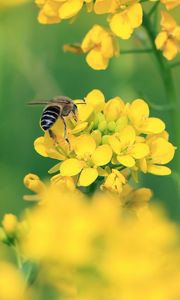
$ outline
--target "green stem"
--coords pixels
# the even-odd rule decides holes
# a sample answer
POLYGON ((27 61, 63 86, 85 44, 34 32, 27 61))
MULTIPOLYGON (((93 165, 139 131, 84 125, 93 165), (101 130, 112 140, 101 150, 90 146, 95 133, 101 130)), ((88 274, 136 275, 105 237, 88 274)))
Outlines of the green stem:
POLYGON ((153 49, 151 48, 148 48, 144 49, 134 49, 124 50, 120 51, 120 54, 135 54, 148 53, 153 51, 153 49))
POLYGON ((169 64, 169 66, 171 69, 176 67, 180 66, 180 61, 179 61, 169 64))
MULTIPOLYGON (((178 103, 176 95, 176 93, 172 76, 171 71, 168 64, 161 54, 161 52, 156 49, 155 44, 154 42, 156 37, 156 33, 153 31, 153 27, 150 21, 148 16, 144 12, 143 25, 151 43, 152 49, 153 47, 153 52, 158 64, 160 75, 161 73, 161 78, 162 78, 167 100, 175 109, 171 110, 171 117, 174 137, 177 144, 178 145, 180 145, 180 143, 178 131, 179 118, 178 109, 178 103)), ((180 168, 180 163, 176 160, 177 168, 180 168)), ((177 154, 176 159, 177 160, 178 159, 178 155, 177 154)))
POLYGON ((148 13, 148 17, 150 18, 154 12, 155 12, 158 5, 159 5, 159 1, 157 2, 156 2, 148 13))

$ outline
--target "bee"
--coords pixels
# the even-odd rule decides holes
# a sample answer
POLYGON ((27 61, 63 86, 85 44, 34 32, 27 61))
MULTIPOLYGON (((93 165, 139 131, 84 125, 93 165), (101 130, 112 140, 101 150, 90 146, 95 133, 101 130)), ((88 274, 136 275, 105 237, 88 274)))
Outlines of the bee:
MULTIPOLYGON (((65 118, 71 114, 76 122, 77 122, 77 106, 73 101, 73 100, 65 96, 59 96, 55 97, 50 100, 40 100, 34 101, 27 103, 30 105, 46 105, 42 113, 42 115, 40 121, 40 125, 43 130, 49 132, 50 137, 56 140, 56 137, 51 128, 59 118, 61 119, 64 125, 64 136, 65 140, 69 143, 69 141, 67 135, 67 127, 66 123, 65 118)), ((81 102, 83 103, 78 103, 81 104, 85 104, 85 102, 81 102)))

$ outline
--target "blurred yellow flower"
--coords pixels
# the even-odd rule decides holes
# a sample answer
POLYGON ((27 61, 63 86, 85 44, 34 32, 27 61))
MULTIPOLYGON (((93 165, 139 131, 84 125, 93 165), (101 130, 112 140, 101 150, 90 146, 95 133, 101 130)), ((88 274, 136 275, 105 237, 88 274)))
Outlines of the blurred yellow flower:
POLYGON ((180 0, 161 0, 161 4, 162 2, 166 7, 169 11, 170 10, 174 8, 179 5, 180 5, 180 0))
POLYGON ((123 174, 121 174, 118 170, 114 169, 112 169, 112 172, 106 177, 105 181, 101 186, 101 190, 106 191, 111 191, 111 192, 120 194, 122 192, 123 186, 126 182, 126 179, 123 174))
POLYGON ((114 36, 109 31, 98 25, 94 25, 91 30, 87 33, 82 42, 81 47, 84 53, 88 53, 86 57, 86 60, 89 66, 96 70, 103 70, 107 68, 109 63, 110 58, 111 58, 118 55, 118 47, 114 36))
MULTIPOLYGON (((48 278, 48 283, 57 286, 62 299, 87 299, 96 300, 103 299, 108 300, 110 296, 112 300, 121 299, 145 299, 149 300, 156 299, 170 300, 179 299, 180 293, 180 288, 179 284, 180 274, 179 266, 180 258, 178 242, 179 236, 176 226, 168 221, 160 211, 154 208, 151 212, 145 211, 139 220, 129 215, 124 216, 120 206, 119 199, 108 194, 96 194, 91 201, 85 197, 72 194, 62 193, 57 189, 51 188, 44 196, 44 204, 33 209, 26 217, 28 228, 22 241, 22 245, 26 256, 40 263, 40 266, 45 266, 46 270, 43 274, 43 278, 48 278)), ((132 207, 134 202, 134 207, 148 201, 151 194, 149 190, 132 191, 127 190, 132 207)))
POLYGON ((163 51, 163 55, 166 59, 171 60, 177 55, 180 50, 180 44, 179 46, 180 40, 180 25, 179 27, 173 17, 163 10, 161 13, 161 27, 162 31, 158 34, 155 40, 156 48, 163 51))
POLYGON ((38 17, 38 21, 43 24, 49 24, 58 23, 63 20, 65 19, 69 19, 75 16, 79 13, 82 8, 84 3, 88 5, 86 6, 89 8, 92 2, 92 0, 62 0, 58 1, 50 0, 35 0, 35 2, 40 8, 40 12, 38 17))

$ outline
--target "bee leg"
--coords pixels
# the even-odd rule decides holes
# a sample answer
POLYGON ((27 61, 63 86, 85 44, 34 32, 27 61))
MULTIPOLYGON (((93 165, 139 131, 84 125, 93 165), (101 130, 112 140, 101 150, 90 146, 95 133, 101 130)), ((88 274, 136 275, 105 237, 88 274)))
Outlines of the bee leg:
POLYGON ((54 140, 56 146, 58 143, 57 138, 53 131, 50 129, 49 128, 48 132, 51 138, 54 140))
POLYGON ((64 138, 67 142, 70 146, 69 138, 68 140, 67 133, 67 126, 65 121, 63 117, 61 115, 62 122, 63 120, 64 128, 64 138))

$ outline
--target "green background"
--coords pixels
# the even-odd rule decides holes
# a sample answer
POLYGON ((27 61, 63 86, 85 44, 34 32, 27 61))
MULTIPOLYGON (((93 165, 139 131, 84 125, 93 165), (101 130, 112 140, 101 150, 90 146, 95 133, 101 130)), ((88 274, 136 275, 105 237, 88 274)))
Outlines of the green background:
MULTIPOLYGON (((176 137, 180 131, 180 126, 177 119, 175 129, 173 125, 173 111, 167 109, 167 101, 161 75, 157 66, 157 62, 153 54, 122 54, 117 58, 111 60, 109 68, 105 71, 94 71, 88 67, 83 56, 77 56, 73 54, 63 52, 62 48, 63 44, 81 41, 86 33, 94 23, 104 24, 105 16, 96 16, 82 12, 72 24, 66 20, 60 24, 44 26, 37 22, 38 9, 35 4, 30 3, 6 9, 0 11, 0 218, 6 212, 20 213, 25 206, 30 205, 23 201, 22 196, 30 192, 23 185, 23 177, 29 172, 38 174, 42 179, 46 178, 48 169, 55 164, 53 160, 44 158, 38 155, 33 148, 33 141, 42 134, 39 123, 42 107, 29 107, 25 104, 32 99, 50 98, 56 95, 66 95, 72 98, 82 98, 92 89, 97 88, 103 91, 107 99, 117 95, 121 96, 126 102, 142 96, 151 103, 151 115, 161 117, 166 123, 171 136, 170 140, 178 147, 176 137)), ((166 206, 169 216, 175 220, 180 221, 180 186, 177 159, 180 153, 177 149, 175 161, 171 164, 174 171, 171 176, 163 177, 150 175, 142 176, 140 185, 152 188, 154 192, 154 201, 160 201, 166 206)), ((139 37, 146 40, 145 32, 141 29, 136 31, 131 41, 120 41, 121 49, 140 48, 139 37)), ((180 70, 177 66, 172 72, 178 96, 180 93, 180 88, 178 81, 180 70)), ((174 109, 180 111, 180 105, 174 109)))

